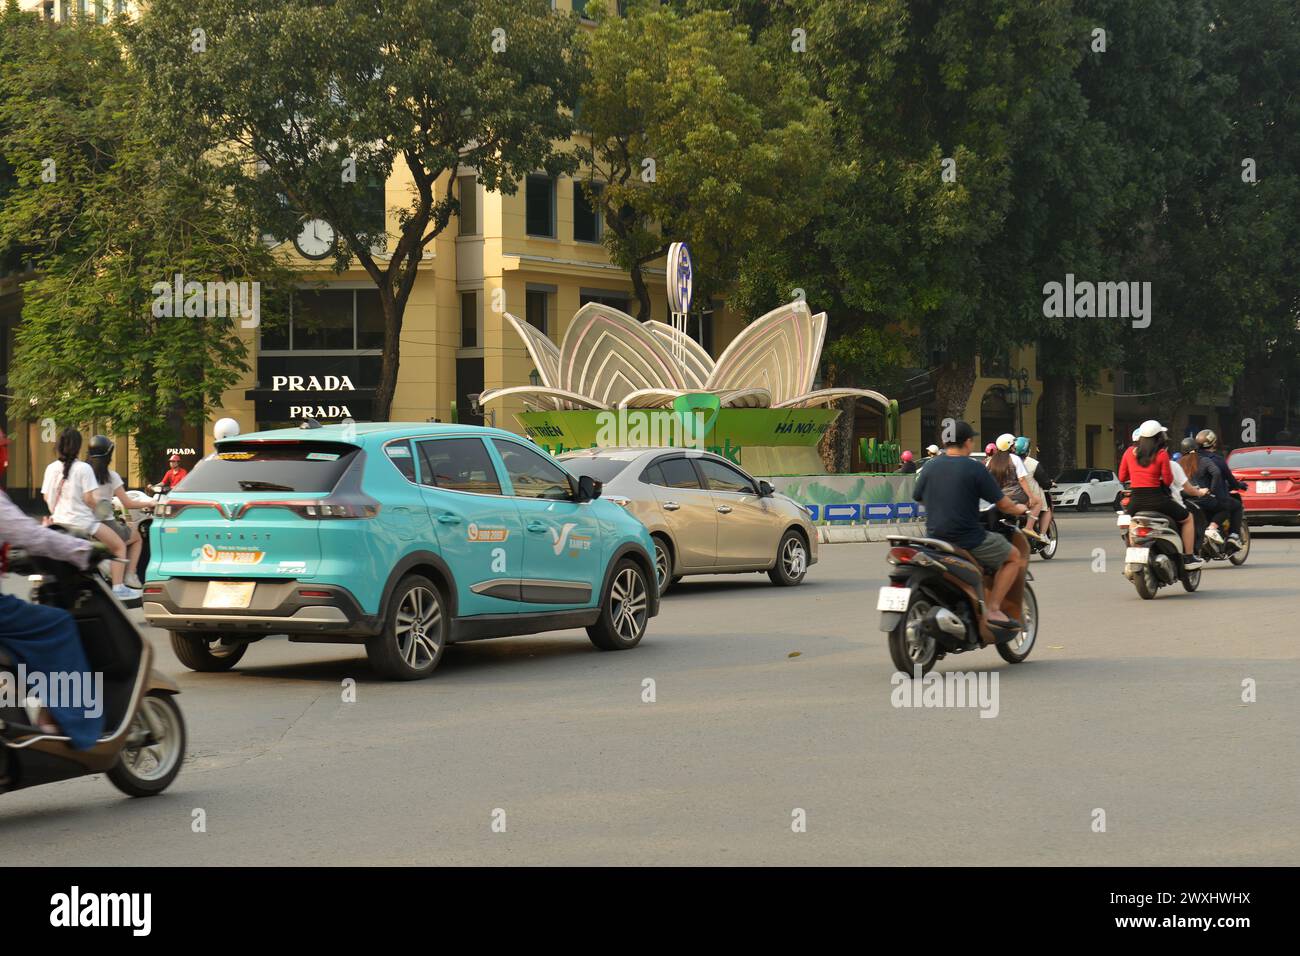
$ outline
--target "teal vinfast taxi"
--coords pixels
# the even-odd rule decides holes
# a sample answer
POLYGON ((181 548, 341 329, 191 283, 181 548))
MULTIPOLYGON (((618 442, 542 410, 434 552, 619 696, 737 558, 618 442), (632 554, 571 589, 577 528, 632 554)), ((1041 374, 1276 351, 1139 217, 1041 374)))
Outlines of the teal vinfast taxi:
POLYGON ((420 679, 435 670, 448 643, 583 627, 596 647, 609 650, 635 647, 658 608, 653 543, 646 528, 626 510, 600 498, 600 484, 575 477, 526 439, 504 430, 456 424, 374 423, 263 431, 221 441, 156 510, 143 598, 146 621, 168 631, 180 662, 197 671, 224 671, 236 665, 251 643, 271 634, 287 634, 291 641, 364 644, 373 667, 388 679, 420 679))

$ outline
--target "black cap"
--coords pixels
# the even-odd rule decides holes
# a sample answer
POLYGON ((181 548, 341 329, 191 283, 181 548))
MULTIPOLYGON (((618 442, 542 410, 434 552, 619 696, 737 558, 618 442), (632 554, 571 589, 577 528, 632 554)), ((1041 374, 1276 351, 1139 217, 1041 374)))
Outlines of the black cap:
POLYGON ((954 427, 953 440, 945 444, 949 446, 959 446, 965 443, 969 439, 976 437, 978 433, 973 429, 971 425, 964 421, 957 421, 954 427))

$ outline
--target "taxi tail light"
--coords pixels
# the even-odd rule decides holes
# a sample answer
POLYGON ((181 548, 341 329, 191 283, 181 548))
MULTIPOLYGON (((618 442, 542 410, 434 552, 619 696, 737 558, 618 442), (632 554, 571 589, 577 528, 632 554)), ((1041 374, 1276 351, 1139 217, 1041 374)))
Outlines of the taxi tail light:
POLYGON ((332 596, 331 592, 323 590, 301 589, 297 592, 299 596, 306 597, 327 598, 332 596))

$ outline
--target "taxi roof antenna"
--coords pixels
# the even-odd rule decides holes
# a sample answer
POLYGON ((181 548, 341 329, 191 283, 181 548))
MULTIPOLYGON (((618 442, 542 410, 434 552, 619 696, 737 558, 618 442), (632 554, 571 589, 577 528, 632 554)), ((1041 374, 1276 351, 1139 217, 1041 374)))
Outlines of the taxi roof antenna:
POLYGON ((318 429, 324 426, 314 418, 310 417, 306 417, 299 425, 299 429, 318 429))

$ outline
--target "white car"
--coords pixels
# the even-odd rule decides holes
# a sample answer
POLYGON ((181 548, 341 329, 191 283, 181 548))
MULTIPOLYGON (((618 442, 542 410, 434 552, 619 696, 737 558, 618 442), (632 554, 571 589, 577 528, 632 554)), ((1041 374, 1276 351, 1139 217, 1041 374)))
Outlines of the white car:
POLYGON ((1063 472, 1056 478, 1054 486, 1049 492, 1054 508, 1073 507, 1082 512, 1086 512, 1095 504, 1111 505, 1118 511, 1124 488, 1113 471, 1105 469, 1071 469, 1063 472))

